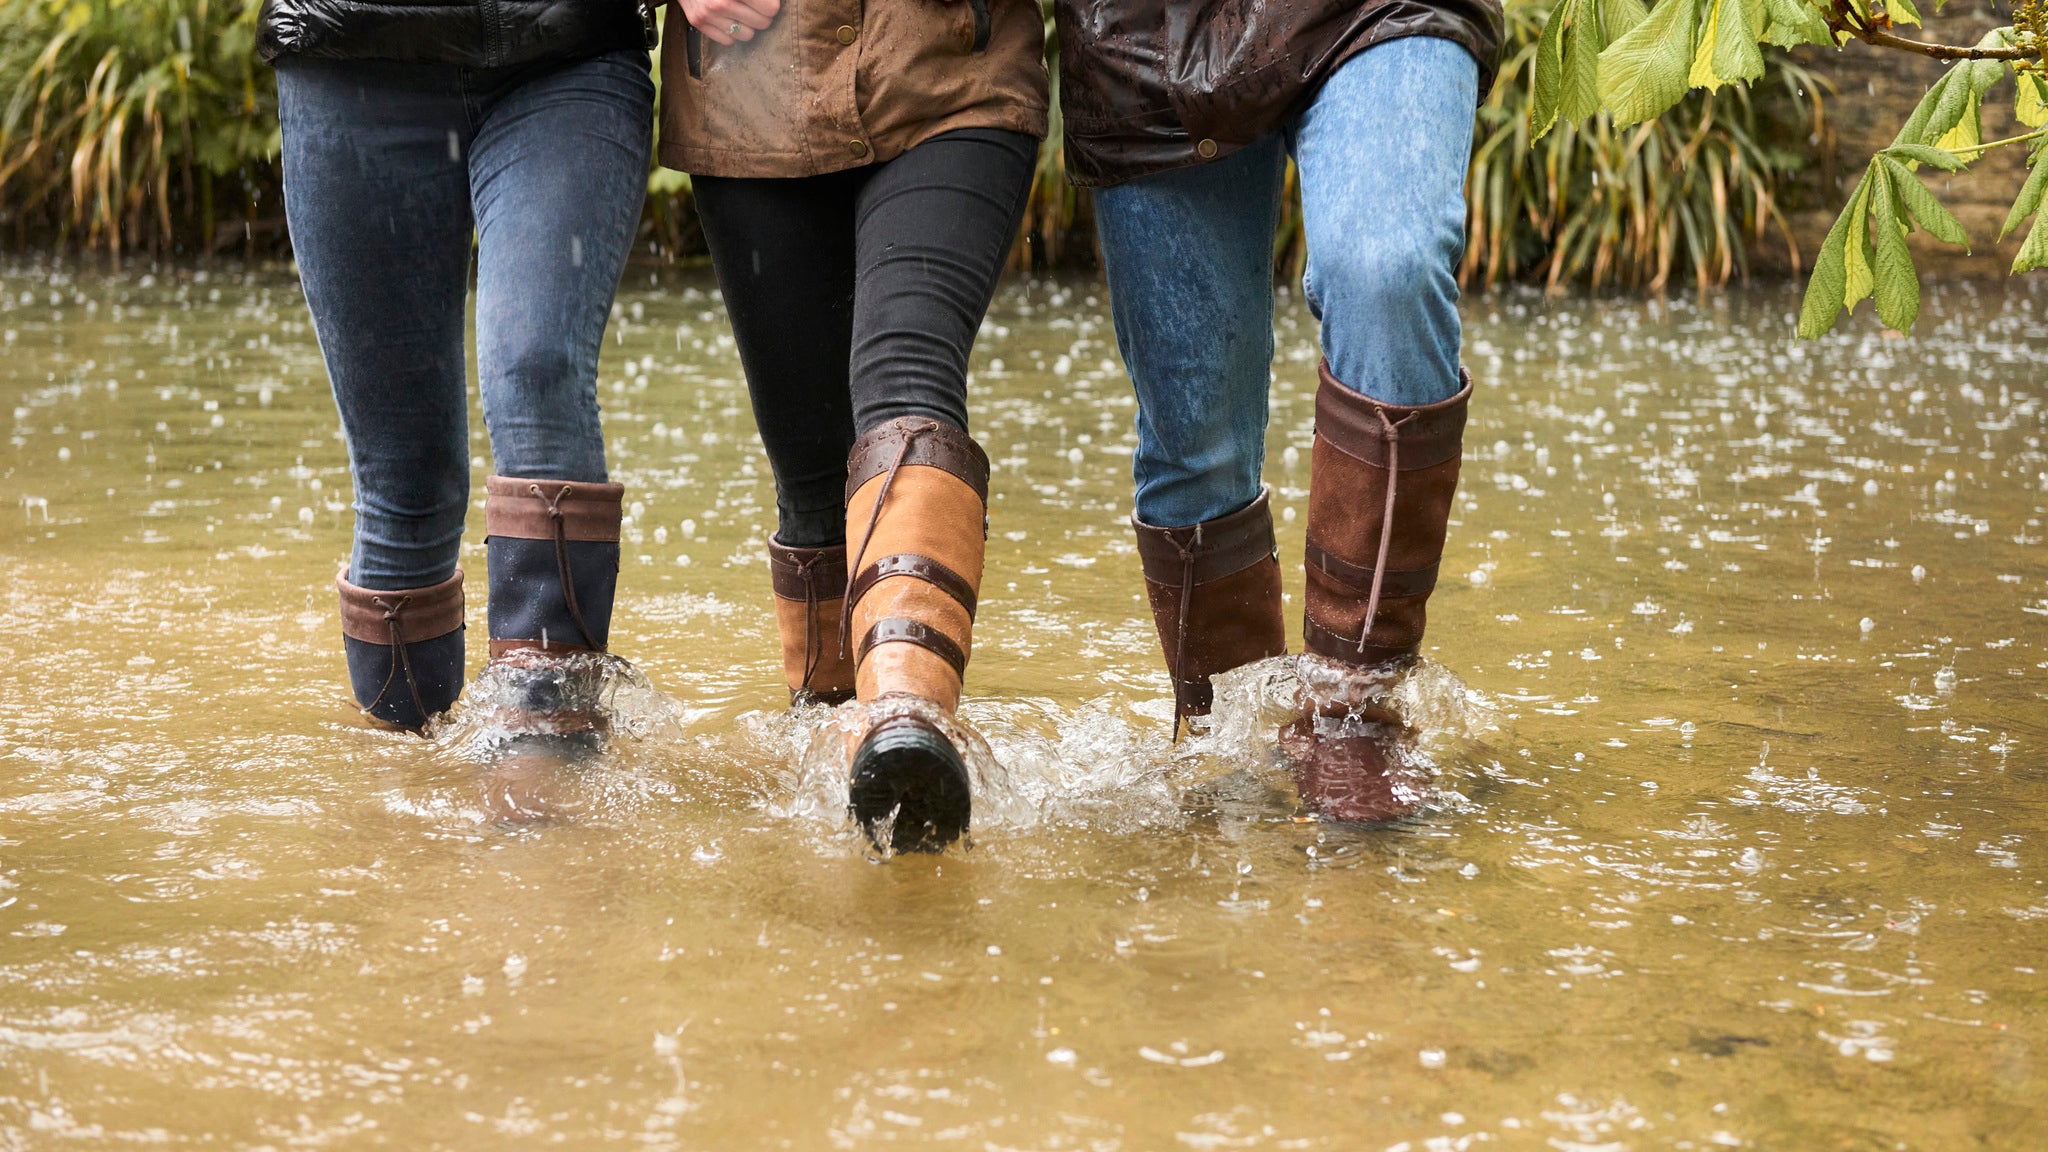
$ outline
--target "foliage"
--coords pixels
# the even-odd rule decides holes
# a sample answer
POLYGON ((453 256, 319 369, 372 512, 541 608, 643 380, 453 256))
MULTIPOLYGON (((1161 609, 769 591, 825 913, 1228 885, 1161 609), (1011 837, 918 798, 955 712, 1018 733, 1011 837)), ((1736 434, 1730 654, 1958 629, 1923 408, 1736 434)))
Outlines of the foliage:
MULTIPOLYGON (((1694 94, 1640 125, 1597 108, 1599 73, 1587 64, 1645 14, 1636 0, 1562 0, 1551 19, 1548 0, 1511 4, 1502 78, 1478 114, 1469 191, 1471 240, 1461 278, 1485 286, 1512 279, 1660 287, 1684 275, 1705 286, 1743 273, 1754 245, 1790 241, 1779 198, 1801 152, 1774 144, 1791 122, 1800 137, 1821 127, 1820 83, 1780 55, 1766 62, 1759 88, 1694 94)), ((51 243, 121 252, 211 252, 267 231, 281 240, 274 83, 252 54, 256 0, 0 0, 0 226, 12 225, 12 244, 51 243)), ((1091 263, 1094 245, 1088 194, 1067 184, 1056 110, 1020 227, 1016 264, 1039 268, 1091 263)), ((665 260, 702 251, 687 177, 658 168, 651 175, 641 241, 665 260)), ((1290 169, 1283 217, 1275 239, 1275 271, 1297 273, 1304 254, 1296 174, 1290 169)), ((1057 77, 1056 41, 1048 35, 1048 64, 1057 77)), ((1769 0, 1769 11, 1817 0, 1769 0)), ((1699 8, 1718 0, 1664 0, 1699 8)))
MULTIPOLYGON (((1559 44, 1577 64, 1606 42, 1598 13, 1579 19, 1577 28, 1559 25, 1575 16, 1576 0, 1565 0, 1553 10, 1541 4, 1510 4, 1500 80, 1480 109, 1468 182, 1468 244, 1462 279, 1489 284, 1534 274, 1552 289, 1573 280, 1663 289, 1672 276, 1687 268, 1702 289, 1746 272, 1749 246, 1781 237, 1795 270, 1800 260, 1778 194, 1805 163, 1804 151, 1779 142, 1789 136, 1821 138, 1825 128, 1822 80, 1782 55, 1758 70, 1763 89, 1697 93, 1679 100, 1660 116, 1635 123, 1602 109, 1589 70, 1559 68, 1559 44)), ((1635 16, 1634 0, 1607 0, 1635 16)))
POLYGON ((21 243, 32 226, 53 227, 62 240, 119 254, 137 246, 168 252, 179 238, 196 239, 210 251, 226 205, 216 201, 223 187, 253 229, 260 194, 274 189, 278 141, 272 85, 253 53, 255 4, 238 0, 0 0, 0 199, 21 243))
POLYGON ((2030 170, 2001 233, 2003 239, 2032 215, 2035 222, 2014 261, 2013 274, 2048 265, 2048 212, 2039 211, 2048 176, 2048 0, 2020 0, 2011 25, 1992 30, 1972 47, 1931 43, 1899 35, 1893 28, 1922 23, 1912 0, 1664 0, 1651 12, 1634 0, 1560 0, 1538 42, 1530 129, 1539 134, 1602 115, 1621 126, 1665 115, 1692 91, 1755 81, 1767 71, 1760 46, 1841 45, 1851 40, 1954 62, 1910 115, 1893 143, 1872 158, 1817 256, 1798 324, 1801 336, 1816 337, 1833 327, 1843 310, 1873 296, 1879 319, 1896 330, 1910 330, 1919 309, 1919 279, 1905 235, 1916 227, 1943 242, 1968 246, 1963 227, 1916 174, 1922 164, 1953 172, 1994 147, 2028 144, 2030 170), (2009 74, 2013 79, 2014 113, 2031 131, 2005 140, 1983 141, 1981 112, 1984 100, 2009 74))

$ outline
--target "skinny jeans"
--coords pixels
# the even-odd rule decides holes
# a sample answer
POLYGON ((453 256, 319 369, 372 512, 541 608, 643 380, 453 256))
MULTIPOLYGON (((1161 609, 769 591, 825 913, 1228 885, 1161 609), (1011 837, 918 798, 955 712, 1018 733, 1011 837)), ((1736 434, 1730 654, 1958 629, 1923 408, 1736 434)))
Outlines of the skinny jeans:
POLYGON ((966 379, 970 351, 1009 253, 1036 161, 1037 141, 1028 135, 999 129, 963 129, 939 135, 884 163, 818 176, 790 178, 693 178, 697 207, 749 387, 753 411, 776 481, 779 543, 794 547, 822 547, 844 542, 846 459, 857 436, 893 418, 922 415, 967 430, 966 379))
POLYGON ((1181 527, 1225 516, 1250 504, 1260 493, 1274 345, 1272 243, 1280 212, 1286 160, 1291 153, 1299 170, 1308 256, 1303 286, 1331 372, 1342 384, 1383 402, 1413 406, 1448 399, 1460 389, 1457 267, 1464 252, 1464 187, 1477 99, 1478 67, 1465 48, 1442 38, 1408 37, 1377 44, 1342 64, 1292 123, 1225 158, 1095 191, 1094 206, 1119 346, 1137 393, 1136 514, 1146 525, 1181 527))
POLYGON ((645 51, 625 49, 591 58, 488 69, 380 60, 281 59, 277 65, 286 212, 295 256, 347 440, 355 493, 355 532, 348 579, 362 588, 393 590, 437 584, 454 573, 468 504, 470 463, 464 333, 472 247, 476 266, 477 370, 495 471, 508 476, 599 482, 608 479, 595 385, 602 338, 644 200, 651 142, 654 88, 645 51))

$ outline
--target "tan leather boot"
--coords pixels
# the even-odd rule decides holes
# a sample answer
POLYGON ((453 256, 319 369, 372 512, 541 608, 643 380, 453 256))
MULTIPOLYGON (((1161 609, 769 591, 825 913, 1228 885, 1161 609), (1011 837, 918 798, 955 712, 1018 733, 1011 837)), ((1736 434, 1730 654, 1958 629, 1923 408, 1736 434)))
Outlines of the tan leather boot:
MULTIPOLYGON (((1307 570, 1304 637, 1307 652, 1366 669, 1388 670, 1416 656, 1425 632, 1427 600, 1435 585, 1459 472, 1463 432, 1471 389, 1469 374, 1455 397, 1423 407, 1383 404, 1348 388, 1331 376, 1326 362, 1318 389, 1305 565, 1307 570)), ((1297 782, 1308 805, 1327 817, 1343 820, 1383 820, 1412 810, 1414 801, 1389 776, 1390 737, 1358 725, 1398 723, 1371 688, 1384 677, 1361 676, 1358 698, 1323 702, 1322 717, 1306 717, 1282 731, 1282 746, 1295 762, 1297 782), (1345 715, 1354 723, 1338 727, 1327 721, 1345 715)))
MULTIPOLYGON (((858 699, 868 704, 891 697, 915 697, 949 713, 957 707, 969 654, 985 551, 988 460, 966 432, 929 418, 897 418, 868 431, 857 440, 849 456, 847 515, 850 577, 840 647, 853 658, 858 699)), ((849 807, 872 839, 898 851, 938 851, 965 831, 970 813, 969 779, 957 748, 928 722, 910 714, 888 717, 869 731, 854 755, 849 807)))
POLYGON ((832 706, 855 697, 853 661, 840 650, 839 639, 847 581, 845 545, 805 549, 786 546, 771 538, 768 549, 783 667, 793 706, 813 702, 832 706))
POLYGON ((1132 518, 1149 601, 1174 688, 1176 703, 1176 737, 1183 719, 1209 713, 1213 699, 1212 675, 1285 652, 1281 578, 1267 487, 1249 506, 1223 517, 1185 527, 1162 529, 1132 518))

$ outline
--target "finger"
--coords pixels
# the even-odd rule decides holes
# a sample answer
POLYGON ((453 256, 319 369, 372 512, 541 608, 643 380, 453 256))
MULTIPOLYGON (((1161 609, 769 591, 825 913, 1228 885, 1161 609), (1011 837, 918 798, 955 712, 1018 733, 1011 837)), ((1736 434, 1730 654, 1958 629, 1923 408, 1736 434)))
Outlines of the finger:
POLYGON ((706 6, 706 10, 724 23, 721 29, 731 35, 739 35, 743 40, 749 36, 731 32, 731 24, 739 24, 743 30, 765 30, 772 22, 772 15, 764 15, 739 0, 712 0, 706 6))
POLYGON ((723 32, 724 25, 707 16, 699 18, 693 17, 688 21, 701 35, 719 45, 730 46, 735 42, 723 32))
MULTIPOLYGON (((772 22, 779 13, 781 5, 780 0, 739 0, 761 15, 764 20, 772 22)), ((760 27, 767 27, 766 23, 760 27)))

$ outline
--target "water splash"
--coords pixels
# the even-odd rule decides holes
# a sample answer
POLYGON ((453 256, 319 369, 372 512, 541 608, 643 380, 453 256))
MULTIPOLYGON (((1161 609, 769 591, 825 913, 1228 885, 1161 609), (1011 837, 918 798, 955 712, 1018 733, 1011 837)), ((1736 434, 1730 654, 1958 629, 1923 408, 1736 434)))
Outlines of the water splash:
MULTIPOLYGON (((974 790, 974 830, 1022 834, 1061 826, 1123 833, 1182 826, 1220 812, 1256 819, 1293 817, 1299 810, 1278 730, 1341 693, 1360 691, 1359 671, 1313 657, 1278 657, 1218 676, 1214 723, 1198 726, 1180 741, 1141 704, 1106 696, 1071 706, 1040 698, 969 700, 955 718, 914 700, 746 714, 734 727, 735 750, 756 766, 763 810, 773 816, 854 837, 846 809, 850 755, 870 725, 888 715, 911 711, 938 727, 962 752, 974 790)), ((1404 779, 1422 805, 1440 811, 1460 808, 1476 740, 1495 729, 1495 706, 1440 664, 1424 660, 1398 675, 1372 674, 1370 697, 1383 711, 1374 714, 1405 726, 1395 754, 1404 779)), ((1354 727, 1377 721, 1345 720, 1354 727)))

